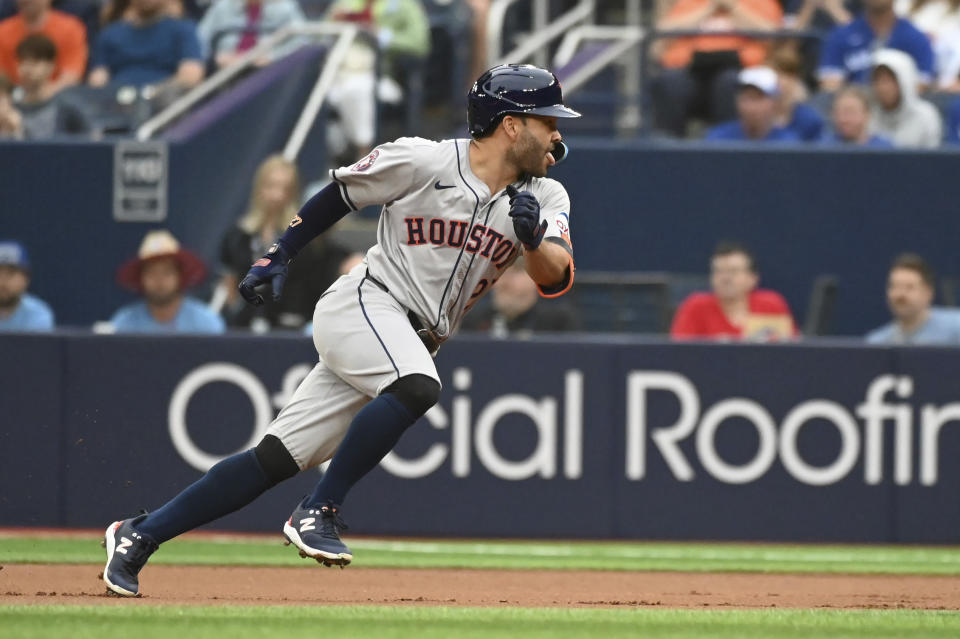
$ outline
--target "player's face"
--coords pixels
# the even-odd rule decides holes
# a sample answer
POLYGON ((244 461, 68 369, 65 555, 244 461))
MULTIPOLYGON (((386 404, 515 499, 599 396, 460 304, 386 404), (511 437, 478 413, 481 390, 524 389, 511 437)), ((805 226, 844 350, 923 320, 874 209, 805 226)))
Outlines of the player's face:
POLYGON ((888 304, 894 317, 901 320, 911 320, 927 310, 933 302, 933 292, 916 270, 899 268, 890 272, 887 289, 888 304))
POLYGON ((554 157, 550 152, 556 142, 561 141, 561 136, 557 128, 557 117, 527 116, 521 120, 520 132, 513 146, 508 153, 508 160, 516 166, 521 173, 536 177, 545 177, 548 168, 556 163, 554 157))
POLYGON ((181 294, 181 276, 179 266, 174 257, 151 260, 145 263, 141 270, 141 284, 144 297, 150 305, 160 306, 169 304, 177 299, 181 294))
POLYGON ((866 105, 856 96, 847 94, 836 98, 833 108, 834 127, 839 137, 845 140, 859 140, 868 125, 869 112, 866 105))
POLYGON ((743 299, 756 287, 758 280, 757 275, 751 270, 749 257, 742 253, 733 253, 725 255, 720 255, 713 258, 711 264, 711 286, 714 293, 721 301, 735 301, 743 299))
POLYGON ((884 67, 879 67, 874 72, 872 76, 872 88, 875 96, 881 107, 888 110, 896 108, 900 101, 901 97, 899 84, 893 72, 884 67))
POLYGON ((25 292, 29 283, 27 275, 21 270, 12 266, 5 265, 0 267, 0 309, 11 309, 19 304, 20 299, 25 292))

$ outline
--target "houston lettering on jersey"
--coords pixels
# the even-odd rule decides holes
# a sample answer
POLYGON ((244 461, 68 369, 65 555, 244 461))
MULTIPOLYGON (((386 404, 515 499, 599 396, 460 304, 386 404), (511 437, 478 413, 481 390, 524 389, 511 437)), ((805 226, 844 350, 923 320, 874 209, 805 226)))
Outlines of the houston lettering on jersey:
POLYGON ((468 232, 468 222, 437 218, 410 217, 404 219, 408 235, 407 245, 411 246, 428 245, 461 248, 470 253, 477 253, 494 262, 497 268, 501 268, 510 262, 516 249, 514 243, 495 229, 479 224, 477 224, 468 232))

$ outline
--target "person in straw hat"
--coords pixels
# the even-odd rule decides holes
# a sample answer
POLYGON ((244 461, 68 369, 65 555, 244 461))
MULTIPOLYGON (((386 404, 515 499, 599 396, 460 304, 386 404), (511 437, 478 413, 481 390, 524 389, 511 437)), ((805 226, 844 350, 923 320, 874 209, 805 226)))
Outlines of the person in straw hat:
POLYGON ((179 242, 168 230, 156 230, 147 233, 140 246, 137 256, 123 264, 117 271, 117 282, 123 287, 141 295, 142 300, 120 308, 109 321, 116 332, 149 332, 222 333, 226 329, 223 320, 203 303, 184 294, 185 290, 202 282, 206 274, 205 265, 199 257, 181 247, 179 242))

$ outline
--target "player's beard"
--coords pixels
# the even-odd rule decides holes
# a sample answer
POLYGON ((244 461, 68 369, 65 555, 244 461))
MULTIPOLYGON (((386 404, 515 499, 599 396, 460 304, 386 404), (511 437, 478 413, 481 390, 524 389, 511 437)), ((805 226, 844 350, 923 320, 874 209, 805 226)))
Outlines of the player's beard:
POLYGON ((540 144, 536 137, 524 127, 513 147, 507 150, 506 159, 517 168, 519 181, 524 181, 529 177, 546 177, 546 154, 551 149, 540 144))

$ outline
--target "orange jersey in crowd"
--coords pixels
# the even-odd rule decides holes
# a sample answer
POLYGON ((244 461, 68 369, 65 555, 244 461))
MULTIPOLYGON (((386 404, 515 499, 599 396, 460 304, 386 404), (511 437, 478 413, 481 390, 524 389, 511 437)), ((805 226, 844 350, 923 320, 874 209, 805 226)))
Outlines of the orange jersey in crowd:
MULTIPOLYGON (((713 36, 703 35, 670 40, 661 58, 661 64, 666 68, 681 68, 689 65, 695 51, 738 51, 744 68, 764 63, 767 53, 767 44, 753 39, 736 36, 713 36)), ((734 0, 741 8, 752 15, 765 19, 779 26, 782 21, 782 8, 777 0, 734 0)), ((678 0, 664 16, 669 19, 678 18, 702 11, 711 4, 711 0, 678 0)), ((713 31, 729 31, 737 29, 726 12, 718 11, 704 20, 699 27, 706 32, 713 31)))
POLYGON ((19 76, 17 67, 16 48, 25 37, 34 33, 42 33, 53 41, 57 50, 56 66, 53 78, 57 79, 62 71, 73 72, 78 79, 83 77, 86 66, 88 52, 85 27, 78 19, 66 13, 50 9, 42 27, 34 32, 29 29, 21 15, 15 15, 0 22, 0 72, 6 75, 14 82, 19 84, 19 76))
POLYGON ((724 313, 715 295, 711 293, 696 293, 688 297, 677 310, 670 331, 672 338, 741 338, 758 339, 764 341, 794 336, 797 332, 789 307, 781 295, 771 290, 754 290, 749 297, 749 315, 743 326, 734 326, 724 313))

